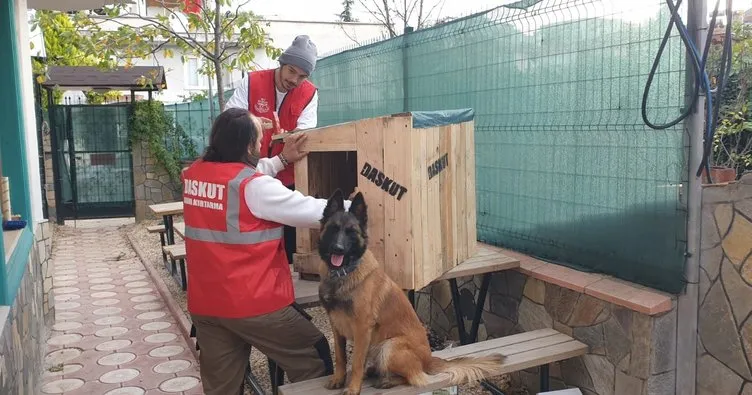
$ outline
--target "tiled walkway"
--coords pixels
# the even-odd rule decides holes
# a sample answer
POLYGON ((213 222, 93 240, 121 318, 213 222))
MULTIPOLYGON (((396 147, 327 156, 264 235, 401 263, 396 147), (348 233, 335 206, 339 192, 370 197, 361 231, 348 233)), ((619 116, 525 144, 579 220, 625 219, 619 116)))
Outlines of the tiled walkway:
POLYGON ((74 229, 70 227, 63 227, 55 234, 53 260, 55 273, 53 290, 56 313, 56 322, 48 341, 43 392, 49 394, 122 395, 191 394, 202 394, 197 363, 149 276, 128 243, 116 227, 74 229))

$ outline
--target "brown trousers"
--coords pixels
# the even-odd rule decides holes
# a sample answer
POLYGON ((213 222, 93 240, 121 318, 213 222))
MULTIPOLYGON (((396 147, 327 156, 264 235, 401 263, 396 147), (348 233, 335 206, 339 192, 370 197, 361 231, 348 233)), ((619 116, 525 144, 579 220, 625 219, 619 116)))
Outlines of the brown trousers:
POLYGON ((291 382, 303 381, 331 374, 331 356, 328 342, 321 332, 311 322, 291 305, 277 311, 261 316, 239 319, 233 319, 192 315, 192 319, 197 331, 196 336, 200 349, 200 372, 205 395, 232 395, 239 394, 250 355, 251 347, 256 348, 279 365, 288 376, 291 382))

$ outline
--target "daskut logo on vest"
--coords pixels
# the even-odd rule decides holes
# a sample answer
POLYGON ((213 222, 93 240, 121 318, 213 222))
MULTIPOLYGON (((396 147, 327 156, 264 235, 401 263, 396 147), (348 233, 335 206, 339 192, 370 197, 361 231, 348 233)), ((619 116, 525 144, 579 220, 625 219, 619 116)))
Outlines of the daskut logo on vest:
POLYGON ((269 105, 266 99, 264 98, 260 98, 255 104, 255 110, 259 113, 267 113, 269 110, 269 105))
POLYGON ((223 202, 226 185, 211 183, 196 180, 184 179, 184 204, 199 207, 208 208, 216 210, 224 210, 223 202))

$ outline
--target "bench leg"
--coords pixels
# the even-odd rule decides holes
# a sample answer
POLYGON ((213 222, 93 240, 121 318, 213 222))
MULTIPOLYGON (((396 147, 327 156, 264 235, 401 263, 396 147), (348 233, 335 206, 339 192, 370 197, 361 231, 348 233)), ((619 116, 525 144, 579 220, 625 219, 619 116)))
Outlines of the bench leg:
POLYGON ((455 314, 456 321, 458 325, 458 331, 461 345, 471 344, 477 342, 477 335, 479 328, 480 321, 482 320, 482 313, 491 279, 491 273, 483 274, 481 287, 477 299, 471 327, 470 333, 466 333, 464 316, 461 310, 460 295, 456 279, 449 279, 453 307, 455 314))
MULTIPOLYGON (((460 295, 456 279, 449 280, 453 306, 458 327, 458 331, 461 345, 471 344, 477 342, 477 336, 485 302, 487 295, 492 273, 484 273, 482 279, 481 288, 480 288, 471 325, 470 333, 466 333, 464 317, 461 310, 460 295)), ((498 387, 483 379, 480 383, 484 389, 494 395, 505 395, 498 387)))
POLYGON ((173 217, 170 215, 164 215, 163 218, 164 225, 165 227, 166 241, 168 245, 172 245, 175 244, 174 238, 173 217))
POLYGON ((187 291, 187 277, 186 273, 185 260, 180 258, 179 263, 181 279, 181 287, 183 291, 187 291))
POLYGON ((464 315, 462 314, 460 302, 460 294, 458 289, 457 280, 453 278, 449 280, 451 294, 453 307, 458 328, 458 331, 461 345, 465 345, 468 344, 468 336, 466 332, 465 327, 464 315))
MULTIPOLYGON (((165 234, 164 233, 160 233, 160 243, 163 248, 166 244, 165 234)), ((167 255, 164 251, 164 248, 162 251, 163 262, 166 266, 167 260, 167 255)))
POLYGON ((166 271, 171 274, 173 273, 172 265, 174 265, 174 261, 171 257, 163 263, 166 271))
POLYGON ((278 388, 284 384, 284 372, 281 367, 278 366, 276 362, 269 358, 267 358, 269 368, 270 380, 272 388, 272 395, 278 395, 278 388))
MULTIPOLYGON (((246 367, 245 380, 246 384, 258 395, 266 395, 264 391, 258 383, 251 370, 250 360, 246 367)), ((241 394, 245 393, 244 392, 244 388, 241 388, 241 394)))
POLYGON ((481 381, 480 383, 483 388, 490 393, 494 395, 505 395, 505 393, 500 389, 494 385, 486 381, 481 381))
POLYGON ((538 392, 546 392, 550 390, 549 378, 550 374, 549 369, 549 365, 548 364, 540 366, 539 371, 540 379, 539 377, 540 383, 540 391, 538 392))

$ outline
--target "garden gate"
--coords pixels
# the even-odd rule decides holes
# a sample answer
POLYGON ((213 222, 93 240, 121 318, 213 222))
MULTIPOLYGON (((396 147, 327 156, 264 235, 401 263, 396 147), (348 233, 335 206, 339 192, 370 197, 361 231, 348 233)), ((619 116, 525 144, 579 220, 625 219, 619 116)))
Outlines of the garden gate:
POLYGON ((135 212, 133 169, 129 140, 128 123, 131 107, 129 102, 109 105, 52 105, 50 113, 50 120, 53 143, 53 159, 56 163, 55 187, 59 192, 56 199, 58 220, 98 218, 125 217, 133 216, 135 212))

